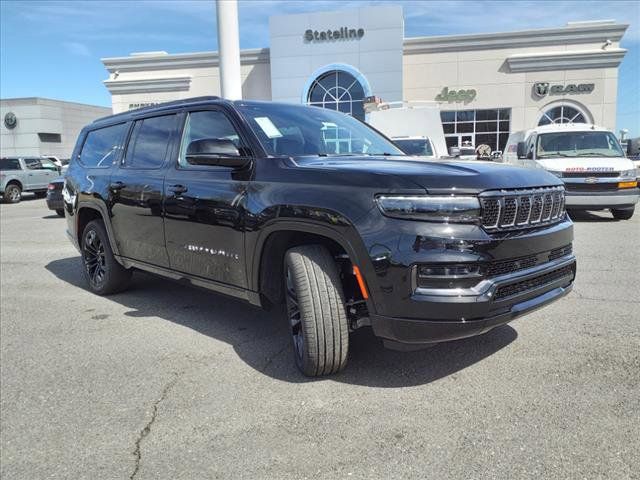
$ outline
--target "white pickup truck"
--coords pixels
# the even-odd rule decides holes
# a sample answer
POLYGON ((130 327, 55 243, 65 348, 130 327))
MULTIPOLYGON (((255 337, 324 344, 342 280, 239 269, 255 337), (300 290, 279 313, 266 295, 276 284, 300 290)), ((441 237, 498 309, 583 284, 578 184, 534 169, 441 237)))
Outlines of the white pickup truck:
POLYGON ((531 168, 542 168, 561 178, 565 184, 567 209, 598 210, 610 209, 616 219, 630 219, 640 196, 638 185, 638 173, 632 161, 626 157, 615 135, 607 129, 589 124, 553 124, 538 127, 530 130, 511 133, 508 140, 503 158, 504 162, 531 168))
POLYGON ((44 198, 46 195, 49 182, 60 175, 60 170, 58 166, 49 159, 34 157, 2 157, 0 160, 0 193, 5 203, 16 203, 20 202, 23 192, 34 192, 36 196, 44 198))

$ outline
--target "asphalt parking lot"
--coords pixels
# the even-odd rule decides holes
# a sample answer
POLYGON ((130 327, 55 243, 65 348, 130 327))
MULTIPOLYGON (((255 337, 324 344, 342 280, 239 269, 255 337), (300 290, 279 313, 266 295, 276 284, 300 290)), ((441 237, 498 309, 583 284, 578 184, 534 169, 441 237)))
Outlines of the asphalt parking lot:
POLYGON ((324 380, 306 380, 295 368, 285 324, 278 316, 223 297, 144 274, 136 274, 130 291, 102 299, 84 289, 78 254, 65 237, 65 221, 46 209, 44 200, 26 199, 18 205, 0 205, 1 261, 0 385, 1 477, 8 479, 108 479, 301 478, 620 479, 640 478, 640 220, 640 213, 630 221, 614 221, 608 213, 585 214, 576 219, 574 249, 580 266, 574 291, 562 301, 478 338, 443 344, 426 351, 406 353, 388 351, 366 330, 353 335, 350 362, 344 373, 324 380))

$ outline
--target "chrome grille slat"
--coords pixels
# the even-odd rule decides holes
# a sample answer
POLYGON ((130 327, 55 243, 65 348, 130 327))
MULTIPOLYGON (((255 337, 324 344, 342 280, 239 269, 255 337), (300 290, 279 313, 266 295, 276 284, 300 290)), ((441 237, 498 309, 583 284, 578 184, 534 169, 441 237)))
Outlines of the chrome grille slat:
POLYGON ((564 187, 544 187, 542 188, 515 190, 506 190, 485 192, 479 196, 482 209, 482 227, 488 231, 517 230, 530 228, 560 221, 565 216, 564 203, 564 187))

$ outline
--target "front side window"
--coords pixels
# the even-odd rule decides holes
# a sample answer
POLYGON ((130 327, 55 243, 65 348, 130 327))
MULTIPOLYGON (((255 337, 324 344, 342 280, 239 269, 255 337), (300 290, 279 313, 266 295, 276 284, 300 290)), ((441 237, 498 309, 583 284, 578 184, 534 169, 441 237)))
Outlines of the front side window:
POLYGON ((248 155, 248 150, 238 134, 235 128, 223 112, 214 110, 205 111, 190 112, 187 117, 184 129, 181 146, 179 160, 180 167, 191 166, 186 157, 187 150, 190 143, 197 140, 208 139, 220 139, 231 140, 242 155, 248 155))
POLYGON ((176 124, 176 114, 147 118, 136 121, 127 149, 124 161, 124 165, 127 167, 143 169, 156 169, 162 166, 166 157, 172 133, 174 132, 176 124))
POLYGON ((79 157, 80 163, 87 167, 109 167, 118 156, 123 140, 124 135, 128 128, 126 123, 115 125, 91 131, 87 135, 79 157))
POLYGON ((24 159, 26 167, 31 170, 36 170, 43 169, 43 166, 40 160, 31 158, 32 159, 24 159))
POLYGON ((294 105, 270 104, 240 104, 238 108, 247 121, 269 155, 282 155, 293 156, 310 155, 333 156, 358 155, 403 155, 402 151, 387 139, 363 123, 349 116, 327 109, 294 105))
POLYGON ((553 157, 569 157, 590 156, 613 157, 620 157, 624 156, 623 152, 617 140, 613 134, 609 132, 597 131, 579 131, 577 132, 561 132, 540 134, 538 137, 536 155, 537 158, 553 157))

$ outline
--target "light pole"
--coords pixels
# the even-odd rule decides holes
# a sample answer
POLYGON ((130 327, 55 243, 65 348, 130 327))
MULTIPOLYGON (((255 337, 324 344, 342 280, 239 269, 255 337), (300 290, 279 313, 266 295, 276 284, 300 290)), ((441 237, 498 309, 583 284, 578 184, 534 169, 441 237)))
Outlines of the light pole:
POLYGON ((218 45, 219 55, 219 68, 220 74, 221 96, 226 99, 235 100, 242 98, 239 39, 239 33, 237 0, 216 0, 218 45))

